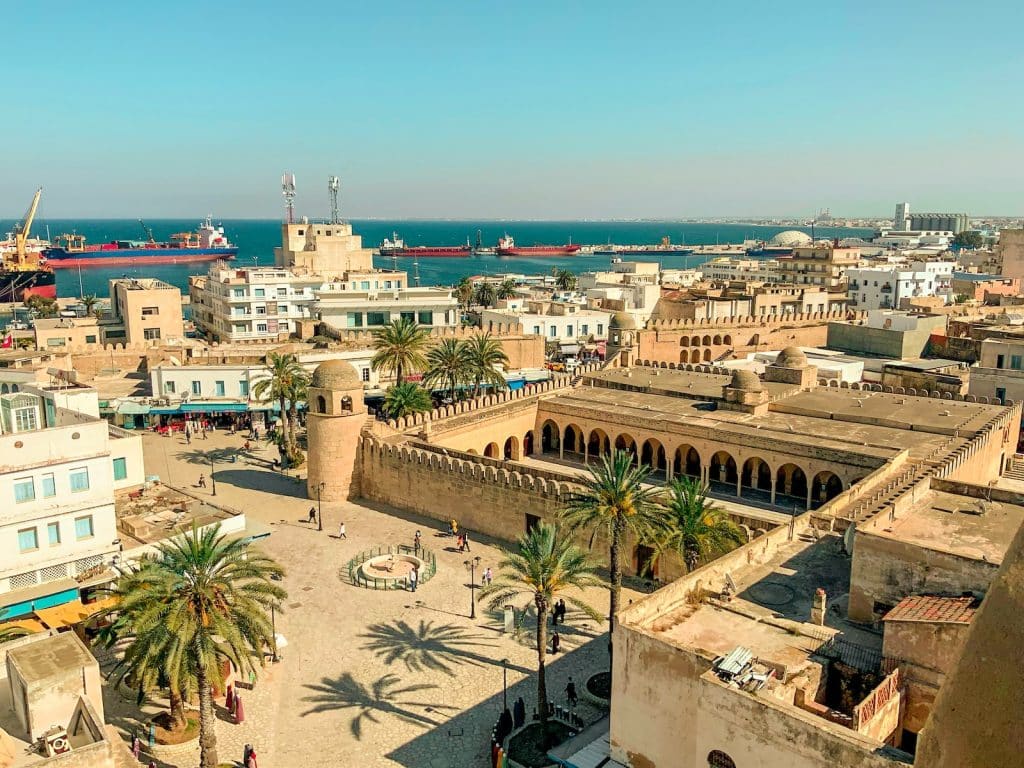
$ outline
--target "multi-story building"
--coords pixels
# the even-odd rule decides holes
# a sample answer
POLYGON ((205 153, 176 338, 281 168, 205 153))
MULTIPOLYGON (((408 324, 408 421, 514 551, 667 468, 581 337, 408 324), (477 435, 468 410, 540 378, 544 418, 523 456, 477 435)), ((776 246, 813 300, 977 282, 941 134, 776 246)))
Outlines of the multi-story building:
POLYGON ((910 221, 909 229, 913 231, 946 231, 951 232, 955 235, 970 228, 969 216, 965 213, 914 213, 909 215, 910 221))
POLYGON ((180 289, 158 279, 148 278, 122 278, 110 280, 110 317, 105 319, 102 328, 104 341, 130 343, 175 342, 184 338, 184 331, 180 289))
POLYGON ((81 591, 112 579, 112 573, 100 573, 120 549, 114 507, 114 491, 142 484, 144 477, 141 437, 112 426, 99 417, 97 391, 74 383, 72 373, 64 373, 50 384, 26 383, 8 385, 13 390, 0 395, 0 452, 5 455, 0 480, 0 615, 13 616, 79 599, 81 591))
POLYGON ((354 235, 351 224, 340 222, 329 222, 315 223, 304 219, 301 223, 282 223, 282 246, 274 249, 276 266, 296 272, 336 277, 351 271, 360 272, 373 271, 372 250, 363 248, 361 235, 354 235))
POLYGON ((622 261, 613 264, 611 272, 594 272, 582 273, 578 279, 577 286, 584 294, 586 302, 596 302, 609 312, 624 311, 633 316, 636 322, 641 325, 649 319, 661 295, 659 283, 660 273, 659 265, 655 262, 622 261))
POLYGON ((366 270, 346 272, 341 279, 325 283, 314 289, 316 297, 314 311, 317 318, 334 327, 344 329, 378 328, 398 319, 408 319, 426 327, 457 327, 460 323, 458 301, 448 287, 411 287, 406 272, 366 270))
POLYGON ((893 231, 904 232, 910 229, 910 207, 909 203, 903 202, 896 205, 893 227, 893 231))
POLYGON ((815 285, 827 288, 838 287, 845 277, 846 270, 857 266, 860 259, 860 251, 856 248, 840 247, 830 243, 819 243, 794 247, 791 255, 778 257, 779 269, 783 282, 794 283, 800 285, 815 285))
POLYGON ((999 235, 999 242, 996 254, 996 259, 1001 266, 1000 274, 1007 277, 1024 278, 1024 229, 1002 229, 999 235))
POLYGON ((782 283, 785 279, 779 268, 779 262, 775 259, 742 259, 718 258, 705 263, 700 268, 705 279, 720 282, 727 282, 739 280, 769 283, 782 283))
POLYGON ((485 327, 490 323, 510 325, 517 324, 521 325, 525 333, 542 336, 549 341, 571 344, 581 341, 606 339, 609 321, 612 313, 604 310, 590 309, 572 303, 530 301, 521 310, 503 309, 488 309, 481 312, 481 321, 485 327))
POLYGON ((847 286, 852 304, 859 310, 905 308, 910 299, 926 296, 938 296, 948 301, 954 262, 936 261, 932 262, 915 262, 906 266, 860 267, 847 270, 847 286))

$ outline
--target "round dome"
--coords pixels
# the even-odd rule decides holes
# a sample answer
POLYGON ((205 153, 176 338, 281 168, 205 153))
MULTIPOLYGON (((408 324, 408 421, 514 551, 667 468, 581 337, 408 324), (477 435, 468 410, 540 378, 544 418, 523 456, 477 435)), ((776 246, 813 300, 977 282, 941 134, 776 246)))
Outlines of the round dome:
POLYGON ((769 244, 782 247, 794 247, 808 245, 813 242, 811 237, 805 233, 795 230, 789 230, 778 233, 771 239, 769 244))
POLYGON ((788 346, 782 350, 776 358, 774 366, 793 369, 808 367, 808 361, 806 355, 798 348, 794 346, 788 346))
POLYGON ((310 381, 310 387, 325 389, 341 389, 362 388, 362 382, 359 375, 352 365, 343 360, 329 360, 322 363, 315 369, 310 381))
POLYGON ((609 326, 611 328, 617 328, 621 330, 626 329, 636 329, 636 322, 632 315, 625 312, 619 311, 612 315, 609 326))
POLYGON ((752 371, 743 369, 735 369, 732 374, 732 378, 729 386, 734 389, 755 392, 762 391, 763 387, 757 374, 752 371))

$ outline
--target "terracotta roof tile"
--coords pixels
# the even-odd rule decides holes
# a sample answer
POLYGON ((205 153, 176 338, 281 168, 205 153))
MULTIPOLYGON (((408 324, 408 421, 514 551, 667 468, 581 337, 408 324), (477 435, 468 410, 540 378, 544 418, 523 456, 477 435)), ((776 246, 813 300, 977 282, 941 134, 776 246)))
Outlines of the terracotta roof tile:
POLYGON ((912 596, 903 599, 882 618, 886 621, 914 621, 944 623, 970 623, 977 608, 975 599, 970 597, 912 596))

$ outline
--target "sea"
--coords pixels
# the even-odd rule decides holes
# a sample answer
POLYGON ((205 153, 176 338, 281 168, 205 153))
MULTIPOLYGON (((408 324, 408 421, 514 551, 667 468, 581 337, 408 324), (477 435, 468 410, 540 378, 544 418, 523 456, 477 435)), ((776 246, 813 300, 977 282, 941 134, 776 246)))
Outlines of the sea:
MULTIPOLYGON (((362 236, 365 247, 377 248, 384 238, 396 233, 409 245, 454 246, 467 243, 475 244, 478 236, 484 246, 494 246, 505 233, 514 237, 517 245, 581 243, 587 245, 659 244, 665 236, 675 244, 700 245, 739 243, 746 239, 768 240, 780 231, 795 229, 811 233, 807 227, 655 221, 519 221, 387 220, 351 220, 355 233, 362 236)), ((465 276, 511 274, 548 274, 557 267, 579 272, 608 269, 611 255, 581 255, 527 258, 484 256, 461 258, 420 258, 418 266, 420 285, 453 285, 465 276)), ((59 297, 76 297, 89 294, 108 296, 108 280, 123 277, 148 277, 160 279, 187 292, 188 276, 206 272, 206 263, 168 265, 73 268, 57 270, 57 288, 59 297)), ((273 249, 281 243, 281 220, 227 219, 217 222, 225 227, 228 238, 239 247, 235 265, 273 265, 273 249)), ((121 239, 144 239, 144 233, 137 219, 102 220, 38 219, 33 228, 33 235, 53 237, 71 231, 85 236, 89 244, 121 239)), ((195 230, 199 220, 145 220, 157 240, 166 241, 173 233, 195 230)), ((706 260, 706 256, 673 254, 658 258, 664 268, 691 268, 706 260)), ((815 227, 814 236, 820 238, 871 236, 871 229, 815 227)), ((413 258, 398 258, 397 266, 415 276, 413 258)), ((388 256, 374 258, 375 267, 392 268, 397 261, 388 256)), ((0 221, 0 232, 10 228, 11 222, 0 221)))

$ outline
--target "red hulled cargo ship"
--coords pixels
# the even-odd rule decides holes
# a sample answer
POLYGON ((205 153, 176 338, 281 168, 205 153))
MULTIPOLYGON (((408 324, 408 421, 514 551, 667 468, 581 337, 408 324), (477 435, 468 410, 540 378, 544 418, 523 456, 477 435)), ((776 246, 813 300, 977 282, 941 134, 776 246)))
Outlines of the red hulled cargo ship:
POLYGON ((496 252, 497 256, 559 256, 572 255, 580 251, 581 245, 571 243, 561 246, 544 245, 524 246, 516 246, 513 237, 506 235, 498 241, 496 252))

